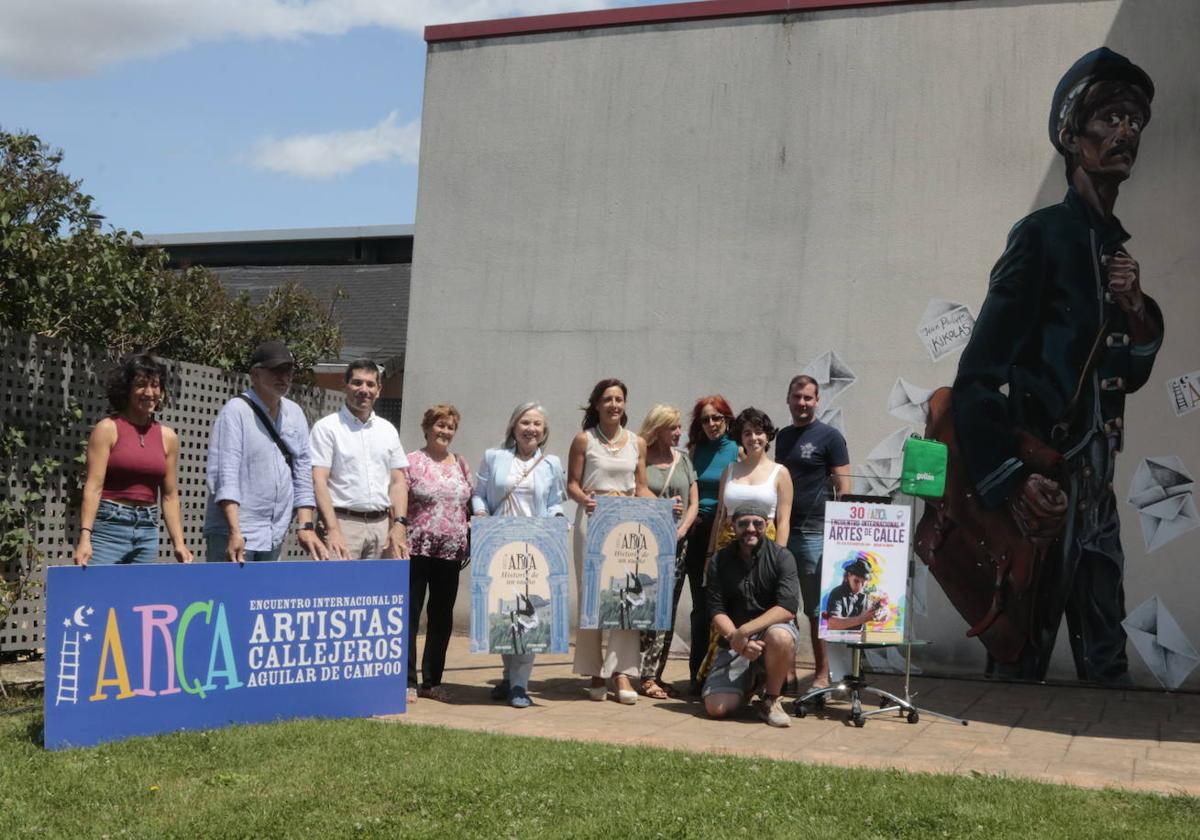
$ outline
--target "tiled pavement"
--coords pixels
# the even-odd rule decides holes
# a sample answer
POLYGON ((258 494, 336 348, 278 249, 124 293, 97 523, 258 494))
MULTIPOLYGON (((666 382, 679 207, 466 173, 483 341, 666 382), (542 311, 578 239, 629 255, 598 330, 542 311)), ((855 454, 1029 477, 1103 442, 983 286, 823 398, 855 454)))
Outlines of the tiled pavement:
MULTIPOLYGON (((1148 692, 1006 684, 975 680, 912 679, 916 705, 970 720, 966 727, 925 716, 915 725, 892 715, 872 716, 861 730, 846 723, 848 704, 836 702, 785 729, 771 729, 749 713, 737 720, 709 721, 698 702, 681 699, 654 701, 641 696, 634 707, 588 701, 582 679, 572 675, 569 655, 540 655, 530 689, 535 706, 521 711, 489 700, 490 687, 500 678, 499 657, 469 655, 465 636, 453 638, 444 681, 452 694, 449 704, 422 698, 405 713, 385 720, 448 726, 458 729, 760 756, 813 763, 932 772, 1008 775, 1090 787, 1109 787, 1200 795, 1200 696, 1148 692)), ((671 660, 666 677, 686 683, 686 662, 671 660)), ((899 677, 880 677, 871 679, 891 691, 901 687, 899 677)))

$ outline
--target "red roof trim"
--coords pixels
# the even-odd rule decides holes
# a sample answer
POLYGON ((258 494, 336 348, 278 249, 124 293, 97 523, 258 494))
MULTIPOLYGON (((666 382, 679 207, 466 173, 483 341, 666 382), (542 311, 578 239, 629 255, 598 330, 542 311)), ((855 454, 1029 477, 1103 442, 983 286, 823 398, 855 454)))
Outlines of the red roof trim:
POLYGON ((598 10, 427 26, 424 31, 424 40, 429 43, 634 25, 788 13, 822 11, 847 8, 910 4, 936 0, 704 0, 704 2, 691 2, 598 10))

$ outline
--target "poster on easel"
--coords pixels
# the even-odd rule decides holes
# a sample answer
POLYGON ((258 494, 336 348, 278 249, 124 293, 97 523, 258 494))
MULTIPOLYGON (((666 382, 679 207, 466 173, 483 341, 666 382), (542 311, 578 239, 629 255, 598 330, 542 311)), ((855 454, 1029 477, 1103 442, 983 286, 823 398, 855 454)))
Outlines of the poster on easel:
POLYGON ((614 496, 596 498, 597 505, 587 524, 583 590, 580 612, 580 628, 666 630, 671 626, 676 540, 676 526, 673 514, 674 500, 614 496))
POLYGON ((470 653, 564 653, 568 651, 569 627, 567 521, 560 517, 488 517, 473 519, 471 525, 471 614, 470 653))
POLYGON ((900 643, 905 637, 907 572, 911 534, 911 510, 908 506, 854 502, 828 502, 826 506, 821 582, 820 639, 834 642, 900 643))

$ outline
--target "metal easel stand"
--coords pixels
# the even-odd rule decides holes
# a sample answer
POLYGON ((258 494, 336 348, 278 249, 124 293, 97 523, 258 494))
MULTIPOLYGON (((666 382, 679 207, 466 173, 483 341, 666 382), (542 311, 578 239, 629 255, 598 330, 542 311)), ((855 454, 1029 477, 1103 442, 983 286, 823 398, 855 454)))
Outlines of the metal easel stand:
MULTIPOLYGON (((822 688, 811 690, 794 701, 793 712, 796 717, 803 718, 808 714, 807 706, 823 708, 828 698, 835 692, 849 693, 850 702, 849 720, 856 728, 862 728, 870 716, 895 712, 912 724, 918 723, 922 714, 942 720, 967 726, 969 721, 916 706, 912 701, 915 696, 911 690, 911 654, 913 645, 925 643, 911 639, 912 621, 912 595, 915 572, 915 556, 910 539, 908 558, 906 603, 908 619, 906 631, 907 641, 895 643, 844 642, 852 651, 851 672, 838 683, 822 688), (862 672, 863 650, 902 646, 905 650, 904 697, 900 696, 869 684, 862 672), (879 707, 864 711, 862 703, 863 694, 879 697, 879 707)), ((916 520, 910 517, 910 523, 916 520)))

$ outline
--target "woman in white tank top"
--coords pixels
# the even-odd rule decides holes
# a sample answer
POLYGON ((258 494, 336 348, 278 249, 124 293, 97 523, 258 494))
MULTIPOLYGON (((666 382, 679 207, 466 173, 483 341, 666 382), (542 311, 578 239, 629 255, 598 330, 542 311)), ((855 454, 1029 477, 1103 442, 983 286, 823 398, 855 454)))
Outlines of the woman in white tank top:
MULTIPOLYGON (((645 442, 624 427, 628 419, 625 413, 626 386, 617 379, 604 379, 594 387, 589 398, 581 432, 576 435, 570 447, 567 474, 567 494, 577 505, 574 545, 574 564, 577 587, 583 578, 587 518, 595 508, 597 495, 653 496, 646 487, 645 442)), ((640 672, 640 632, 636 630, 609 630, 606 656, 602 651, 604 630, 581 628, 577 631, 574 672, 591 678, 588 692, 591 699, 601 701, 607 698, 607 678, 612 678, 619 703, 633 704, 638 696, 631 682, 640 672)))
POLYGON ((770 458, 768 451, 770 443, 775 438, 776 430, 765 412, 751 407, 742 411, 735 420, 734 427, 735 438, 745 452, 743 459, 728 466, 722 477, 715 523, 711 533, 709 549, 710 556, 733 540, 733 533, 728 515, 742 502, 753 501, 768 505, 772 511, 767 536, 781 546, 786 548, 790 527, 789 522, 792 504, 792 482, 789 472, 770 458))

